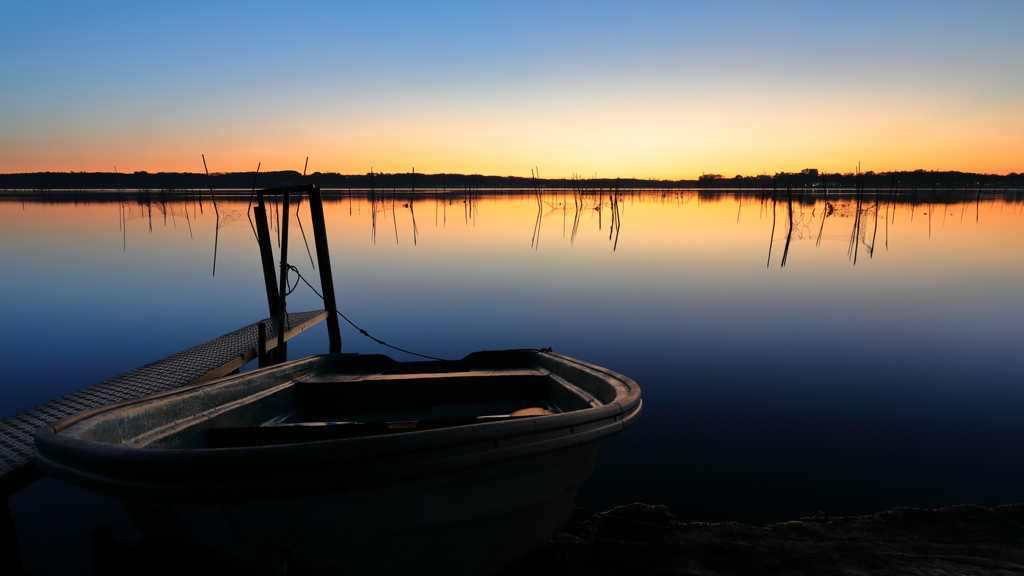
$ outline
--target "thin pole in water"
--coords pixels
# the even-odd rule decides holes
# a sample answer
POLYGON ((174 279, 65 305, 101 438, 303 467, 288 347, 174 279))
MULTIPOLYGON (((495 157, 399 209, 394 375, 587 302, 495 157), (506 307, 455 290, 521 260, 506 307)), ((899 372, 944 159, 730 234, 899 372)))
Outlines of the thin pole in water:
POLYGON ((216 218, 215 237, 215 249, 214 253, 212 273, 215 278, 216 265, 219 237, 219 231, 220 217, 212 185, 212 180, 210 176, 204 154, 201 154, 203 160, 204 168, 208 179, 208 183, 212 201, 214 205, 216 218))
MULTIPOLYGON (((301 193, 297 201, 296 214, 296 218, 312 267, 316 270, 316 266, 314 262, 304 230, 299 212, 301 207, 301 202, 302 198, 301 193)), ((302 183, 304 186, 304 181, 308 164, 308 157, 307 155, 302 178, 302 183)))
POLYGON ((269 365, 267 354, 267 336, 265 323, 261 322, 258 325, 257 345, 258 361, 258 366, 260 369, 269 365))
POLYGON ((257 232, 257 238, 260 250, 261 262, 264 275, 265 285, 268 300, 269 316, 272 318, 277 316, 279 299, 274 268, 271 237, 269 227, 266 207, 262 191, 257 191, 257 204, 253 210, 257 232))
POLYGON ((327 238, 322 196, 319 188, 314 186, 309 194, 311 215, 315 245, 317 245, 322 294, 328 314, 327 325, 329 340, 329 350, 332 354, 341 352, 342 346, 334 285, 327 238))
POLYGON ((208 170, 207 164, 205 160, 205 155, 201 154, 203 161, 204 167, 208 180, 208 184, 211 196, 211 200, 216 208, 216 201, 214 193, 214 190, 212 186, 212 180, 208 170))
POLYGON ((255 174, 252 189, 249 200, 249 205, 247 209, 247 216, 250 222, 255 237, 259 242, 259 236, 256 230, 255 225, 253 222, 251 213, 252 209, 252 201, 255 194, 256 184, 258 179, 259 171, 261 167, 261 162, 258 162, 258 166, 255 174))
POLYGON ((114 170, 117 187, 120 216, 120 222, 123 235, 123 251, 126 251, 126 219, 124 202, 122 196, 122 191, 119 179, 119 174, 115 165, 114 170))
POLYGON ((288 268, 287 260, 289 212, 290 202, 290 191, 286 188, 283 193, 283 208, 281 216, 281 251, 278 320, 278 341, 276 357, 278 362, 286 361, 287 355, 285 337, 286 299, 288 286, 287 282, 288 268))

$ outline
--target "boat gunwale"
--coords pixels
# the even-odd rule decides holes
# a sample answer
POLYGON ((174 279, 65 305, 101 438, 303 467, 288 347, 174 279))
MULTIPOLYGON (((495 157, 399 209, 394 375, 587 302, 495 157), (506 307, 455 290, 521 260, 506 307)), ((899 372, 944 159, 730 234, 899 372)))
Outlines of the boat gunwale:
MULTIPOLYGON (((600 431, 602 436, 622 430, 640 414, 640 389, 631 379, 606 369, 546 351, 523 350, 474 353, 462 360, 472 360, 477 354, 532 353, 530 360, 540 367, 550 370, 540 359, 550 363, 573 366, 605 381, 616 389, 615 401, 597 407, 512 421, 495 421, 458 427, 408 432, 399 435, 373 436, 254 447, 181 449, 177 448, 148 449, 79 439, 58 433, 74 424, 107 412, 177 394, 186 394, 201 388, 228 384, 251 373, 235 375, 85 412, 36 431, 37 461, 44 470, 49 467, 62 468, 76 475, 92 475, 108 479, 107 469, 148 483, 147 478, 177 477, 188 484, 190 472, 203 471, 207 483, 213 476, 231 478, 257 471, 265 475, 267 459, 283 470, 309 469, 314 471, 363 462, 387 466, 389 460, 405 461, 410 466, 422 468, 425 462, 465 459, 481 452, 505 450, 497 446, 500 441, 513 441, 516 445, 545 444, 549 447, 574 437, 573 444, 600 431), (82 451, 88 452, 88 462, 82 462, 82 451), (552 438, 550 432, 567 431, 552 438)), ((275 367, 295 379, 311 372, 336 355, 318 355, 297 360, 275 367)))
POLYGON ((153 471, 153 477, 106 474, 104 469, 75 466, 64 459, 41 458, 44 470, 57 473, 57 478, 67 474, 73 475, 79 485, 115 496, 140 500, 178 502, 219 502, 257 500, 271 498, 288 498, 303 494, 313 494, 390 484, 492 465, 505 461, 528 458, 544 453, 598 441, 631 426, 642 413, 642 400, 629 412, 602 425, 587 427, 554 437, 545 437, 501 447, 494 442, 477 442, 474 450, 437 457, 428 450, 419 459, 379 458, 333 461, 330 466, 310 466, 309 470, 277 466, 278 472, 267 473, 265 462, 253 461, 250 468, 232 467, 219 471, 202 467, 206 474, 198 477, 192 466, 182 467, 178 459, 170 459, 178 466, 173 470, 153 471), (254 479, 249 475, 255 471, 264 472, 254 479))

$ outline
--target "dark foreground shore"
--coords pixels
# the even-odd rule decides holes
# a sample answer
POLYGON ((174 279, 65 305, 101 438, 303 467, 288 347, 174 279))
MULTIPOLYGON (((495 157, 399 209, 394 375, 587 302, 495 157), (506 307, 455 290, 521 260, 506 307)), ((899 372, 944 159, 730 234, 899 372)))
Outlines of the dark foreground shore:
MULTIPOLYGON (((502 571, 496 576, 746 575, 965 575, 1024 575, 1024 504, 1006 505, 991 509, 966 504, 935 510, 902 508, 863 517, 814 517, 764 526, 752 526, 735 523, 678 522, 667 508, 639 503, 621 506, 601 514, 579 510, 564 530, 534 553, 502 571)), ((100 528, 91 533, 95 576, 133 575, 170 576, 181 574, 160 542, 146 538, 137 546, 114 541, 108 528, 100 528)))
POLYGON ((578 511, 574 521, 538 551, 502 572, 499 576, 526 576, 583 575, 608 576, 649 574, 700 575, 762 574, 781 575, 920 575, 924 574, 993 575, 1024 574, 1024 503, 989 509, 966 504, 935 510, 901 508, 873 515, 856 517, 813 517, 761 527, 732 523, 679 523, 667 508, 642 504, 629 504, 598 515, 578 511))

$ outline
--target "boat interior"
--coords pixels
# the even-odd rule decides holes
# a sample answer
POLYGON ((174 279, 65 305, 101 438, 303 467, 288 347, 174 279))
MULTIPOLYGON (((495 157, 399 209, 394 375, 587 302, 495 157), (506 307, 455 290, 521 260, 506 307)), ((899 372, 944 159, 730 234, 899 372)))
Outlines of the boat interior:
MULTIPOLYGON (((542 416, 581 410, 604 404, 597 397, 544 368, 529 365, 495 366, 480 362, 395 362, 385 356, 365 356, 359 364, 328 362, 308 372, 250 386, 248 394, 236 394, 229 400, 212 388, 186 404, 191 413, 183 413, 182 398, 171 396, 148 407, 160 413, 157 425, 114 440, 119 444, 140 448, 224 448, 286 444, 396 434, 542 416)), ((225 381, 225 392, 236 387, 225 381)), ((239 383, 246 376, 235 377, 239 383)))

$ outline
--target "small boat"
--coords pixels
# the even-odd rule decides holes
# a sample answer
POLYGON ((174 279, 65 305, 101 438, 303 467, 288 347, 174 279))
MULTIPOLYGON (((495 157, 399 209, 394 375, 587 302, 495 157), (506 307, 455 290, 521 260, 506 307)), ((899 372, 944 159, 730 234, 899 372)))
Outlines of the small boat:
POLYGON ((633 424, 642 411, 640 387, 626 376, 545 350, 478 351, 458 361, 397 362, 384 355, 330 354, 305 358, 79 414, 36 431, 37 465, 51 476, 120 498, 140 529, 163 540, 187 574, 489 574, 545 543, 572 516, 577 488, 593 472, 600 440, 633 424))

